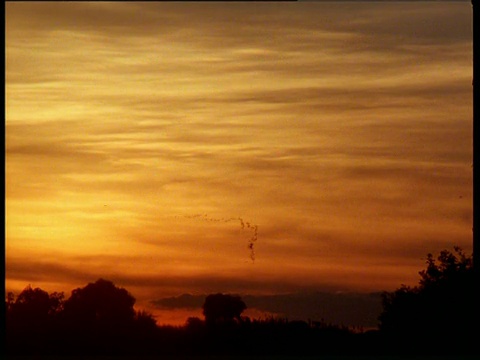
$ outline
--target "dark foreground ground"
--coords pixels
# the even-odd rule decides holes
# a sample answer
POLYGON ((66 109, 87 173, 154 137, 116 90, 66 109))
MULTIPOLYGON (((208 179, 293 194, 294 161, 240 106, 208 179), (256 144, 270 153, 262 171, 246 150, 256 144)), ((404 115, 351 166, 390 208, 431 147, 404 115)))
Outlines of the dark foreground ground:
POLYGON ((312 360, 316 359, 323 360, 478 360, 478 356, 470 355, 459 356, 455 355, 436 356, 428 355, 413 355, 374 355, 368 356, 362 355, 358 356, 354 355, 342 356, 329 355, 301 356, 290 355, 286 356, 278 355, 252 356, 198 356, 178 356, 174 355, 160 356, 136 356, 132 355, 128 356, 38 356, 8 356, 4 359, 11 360, 82 360, 86 359, 99 360, 247 360, 302 360, 312 360))
POLYGON ((255 331, 251 329, 247 332, 243 332, 238 329, 229 330, 224 328, 208 331, 203 330, 190 332, 185 329, 164 329, 150 338, 144 337, 109 337, 91 333, 85 334, 57 334, 48 338, 30 337, 14 338, 7 342, 3 355, 0 359, 15 360, 81 360, 85 359, 104 360, 239 360, 247 359, 254 360, 292 360, 297 359, 354 360, 467 360, 480 359, 479 353, 475 349, 475 335, 473 331, 468 337, 456 337, 408 336, 402 337, 385 335, 378 331, 356 334, 340 329, 327 329, 295 328, 290 330, 280 327, 263 331, 255 331))

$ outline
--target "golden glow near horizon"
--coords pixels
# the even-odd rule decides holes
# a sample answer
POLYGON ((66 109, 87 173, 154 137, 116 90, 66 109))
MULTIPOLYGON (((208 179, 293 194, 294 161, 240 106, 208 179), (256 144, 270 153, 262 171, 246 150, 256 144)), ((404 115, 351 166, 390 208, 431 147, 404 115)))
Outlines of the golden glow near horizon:
POLYGON ((204 3, 8 2, 6 10, 6 288, 18 291, 28 284, 65 292, 103 276, 130 290, 142 305, 151 299, 184 293, 233 292, 248 294, 291 292, 303 289, 327 289, 333 291, 380 291, 416 282, 427 253, 458 245, 471 251, 472 225, 472 58, 471 6, 469 1, 450 3, 204 3), (249 257, 254 225, 258 227, 254 263, 249 257))

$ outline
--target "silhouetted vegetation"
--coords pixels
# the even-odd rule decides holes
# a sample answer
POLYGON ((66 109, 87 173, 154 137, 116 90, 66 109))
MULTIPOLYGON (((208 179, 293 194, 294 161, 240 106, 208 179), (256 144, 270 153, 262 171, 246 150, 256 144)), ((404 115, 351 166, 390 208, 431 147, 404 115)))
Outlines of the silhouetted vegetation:
POLYGON ((379 317, 380 322, 379 328, 392 345, 409 344, 422 349, 426 352, 430 351, 431 347, 441 345, 443 352, 455 353, 473 349, 473 343, 475 330, 475 303, 476 293, 475 288, 472 256, 467 256, 460 248, 455 247, 453 253, 447 250, 442 250, 436 260, 431 253, 427 255, 427 268, 421 271, 419 285, 414 287, 403 285, 394 292, 386 292, 382 294, 383 311, 379 317))
POLYGON ((29 286, 16 297, 11 292, 7 295, 6 306, 7 353, 18 353, 31 355, 48 354, 122 354, 129 346, 133 349, 134 343, 147 338, 152 340, 158 329, 155 320, 152 315, 145 312, 136 312, 133 307, 135 300, 126 290, 117 287, 110 281, 99 279, 95 283, 91 283, 84 287, 73 290, 71 296, 65 301, 63 293, 50 293, 38 288, 33 289, 29 286))
POLYGON ((207 296, 202 307, 206 323, 210 326, 225 325, 231 324, 235 321, 242 322, 241 313, 246 309, 246 305, 239 296, 217 293, 219 294, 212 294, 207 296))
POLYGON ((317 321, 290 321, 285 318, 273 317, 262 319, 251 319, 241 315, 247 306, 240 296, 227 294, 212 294, 206 297, 203 307, 204 319, 194 317, 188 318, 183 326, 158 326, 150 313, 134 310, 135 299, 128 291, 102 279, 72 291, 71 296, 65 300, 63 293, 49 293, 41 289, 28 286, 17 296, 9 292, 6 298, 6 355, 81 355, 120 355, 124 356, 159 355, 240 355, 244 356, 285 355, 354 355, 415 354, 442 355, 446 354, 465 355, 473 352, 474 316, 474 292, 472 259, 456 247, 454 252, 442 251, 436 260, 430 253, 427 258, 427 268, 420 272, 419 285, 414 287, 402 286, 393 292, 383 292, 383 311, 379 317, 379 329, 359 332, 344 326, 317 321))

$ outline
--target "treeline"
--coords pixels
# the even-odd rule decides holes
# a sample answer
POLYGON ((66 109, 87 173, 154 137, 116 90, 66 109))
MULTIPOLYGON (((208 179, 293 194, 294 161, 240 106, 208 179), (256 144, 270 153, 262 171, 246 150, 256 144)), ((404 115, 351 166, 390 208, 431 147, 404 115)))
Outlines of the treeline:
POLYGON ((130 356, 153 355, 236 355, 254 356, 271 355, 371 355, 394 354, 443 355, 447 354, 464 355, 473 353, 477 325, 475 313, 476 292, 474 283, 472 258, 465 255, 458 247, 454 252, 442 251, 436 260, 429 254, 427 260, 427 268, 420 272, 419 285, 413 288, 402 286, 394 292, 383 293, 383 311, 379 316, 379 330, 358 333, 346 327, 322 322, 290 321, 281 318, 251 319, 241 315, 247 306, 239 296, 224 294, 210 294, 203 305, 204 319, 188 318, 183 326, 157 326, 154 318, 150 313, 134 310, 135 299, 127 290, 116 286, 110 281, 102 279, 72 291, 71 296, 66 300, 63 293, 49 293, 41 289, 28 287, 17 296, 9 292, 5 300, 6 338, 5 347, 6 355, 43 355, 72 356, 111 355, 130 356))

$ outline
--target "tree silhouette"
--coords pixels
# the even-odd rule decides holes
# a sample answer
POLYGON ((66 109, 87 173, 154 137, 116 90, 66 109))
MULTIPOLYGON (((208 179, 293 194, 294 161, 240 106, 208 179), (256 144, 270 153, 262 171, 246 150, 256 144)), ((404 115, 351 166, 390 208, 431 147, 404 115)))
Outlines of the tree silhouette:
POLYGON ((393 292, 382 293, 383 311, 379 317, 380 322, 379 329, 386 334, 397 338, 415 341, 427 346, 433 341, 437 342, 444 341, 448 344, 455 342, 457 346, 470 347, 472 338, 471 331, 474 325, 474 285, 472 256, 467 256, 460 248, 454 247, 454 253, 447 250, 442 250, 436 260, 432 254, 428 254, 426 263, 428 268, 419 272, 420 276, 419 285, 414 287, 402 286, 393 292))
POLYGON ((203 305, 203 313, 205 317, 205 322, 210 326, 220 324, 231 324, 236 320, 241 322, 241 313, 247 308, 245 304, 241 299, 240 296, 235 295, 216 293, 218 294, 211 294, 207 296, 203 305))
POLYGON ((196 317, 188 317, 185 322, 185 329, 190 332, 199 332, 203 330, 205 323, 200 318, 196 317))
POLYGON ((14 293, 8 293, 6 301, 6 314, 7 326, 12 329, 21 330, 27 330, 32 332, 39 331, 43 331, 51 326, 51 324, 62 309, 63 305, 63 293, 57 293, 55 292, 51 294, 39 288, 33 288, 29 285, 15 298, 14 293))
POLYGON ((135 317, 135 312, 134 307, 135 299, 127 290, 115 286, 111 281, 100 279, 93 283, 89 283, 86 287, 74 289, 69 299, 64 302, 64 318, 68 326, 83 330, 99 329, 103 331, 116 332, 131 326, 135 317))
POLYGON ((27 287, 17 297, 10 292, 5 299, 7 325, 6 348, 7 356, 24 355, 39 357, 51 355, 68 356, 91 356, 112 355, 136 357, 146 355, 216 355, 220 356, 237 355, 304 355, 337 354, 382 355, 403 353, 464 355, 473 349, 474 326, 478 323, 474 320, 474 289, 472 257, 468 257, 457 247, 454 253, 445 250, 435 259, 430 253, 427 257, 427 268, 420 272, 419 286, 409 287, 403 285, 396 291, 383 293, 383 311, 380 317, 380 331, 356 335, 347 328, 315 321, 309 322, 272 317, 262 320, 241 317, 246 307, 240 296, 219 293, 208 295, 203 305, 204 321, 194 317, 188 318, 183 327, 157 326, 154 318, 148 311, 134 311, 135 298, 126 290, 116 286, 110 281, 102 279, 73 290, 69 300, 63 301, 63 293, 48 293, 42 289, 27 287))
POLYGON ((154 317, 146 311, 135 311, 133 307, 135 300, 126 290, 115 286, 111 281, 101 279, 84 287, 73 290, 69 300, 63 301, 64 293, 49 293, 39 288, 32 289, 30 285, 22 291, 17 297, 12 293, 8 293, 5 300, 7 340, 7 351, 22 349, 23 352, 30 354, 54 352, 67 354, 72 352, 81 354, 92 353, 112 353, 124 351, 135 347, 148 341, 153 344, 158 328, 154 317))
POLYGON ((32 353, 45 351, 46 344, 53 334, 58 324, 59 317, 63 308, 63 293, 49 293, 39 288, 32 288, 29 284, 17 297, 12 293, 8 293, 6 298, 5 307, 6 312, 5 316, 6 324, 6 350, 24 348, 32 353))

